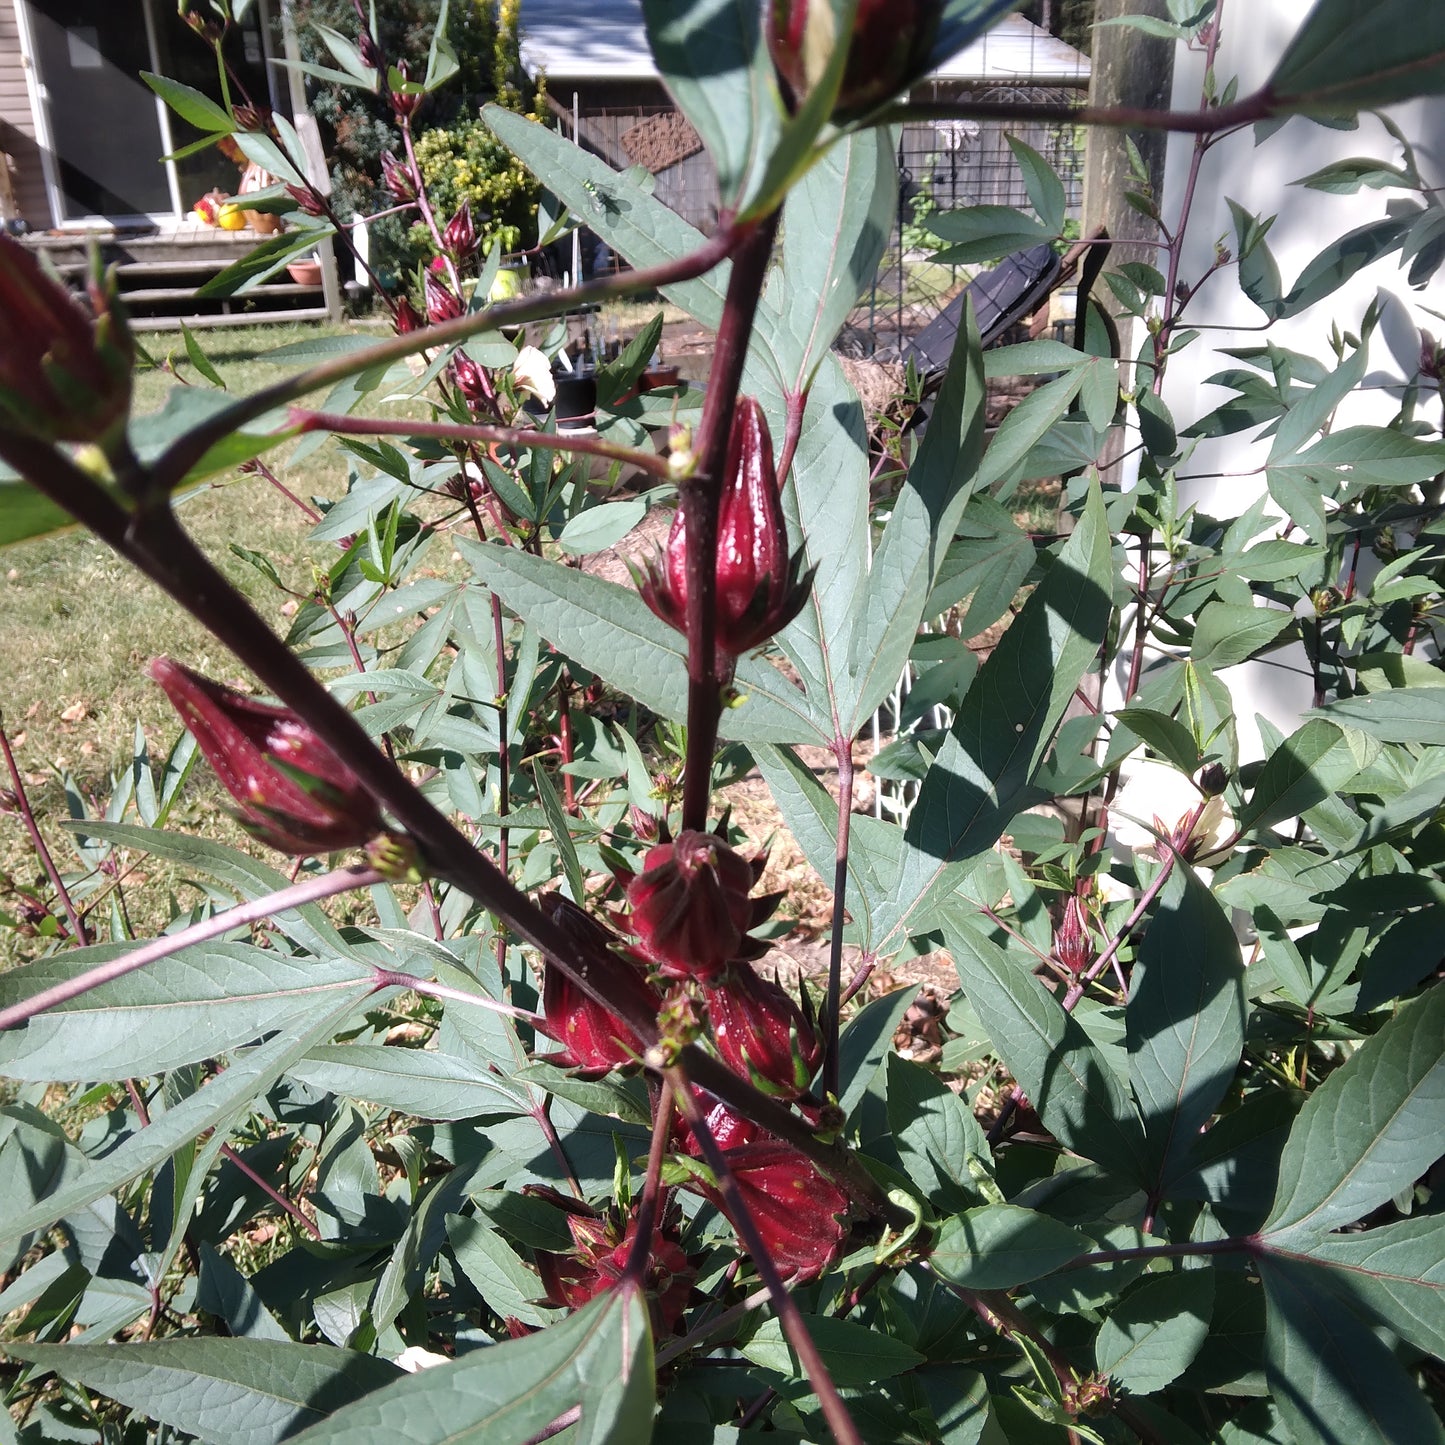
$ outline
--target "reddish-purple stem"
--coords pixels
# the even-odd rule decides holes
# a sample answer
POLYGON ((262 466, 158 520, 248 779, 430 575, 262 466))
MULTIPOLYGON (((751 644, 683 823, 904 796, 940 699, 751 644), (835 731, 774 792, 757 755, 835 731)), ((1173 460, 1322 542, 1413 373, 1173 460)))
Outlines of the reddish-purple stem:
POLYGON ((33 847, 70 923, 75 944, 82 947, 89 939, 80 914, 72 900, 35 819, 3 722, 0 715, 0 746, 11 781, 17 807, 33 847))

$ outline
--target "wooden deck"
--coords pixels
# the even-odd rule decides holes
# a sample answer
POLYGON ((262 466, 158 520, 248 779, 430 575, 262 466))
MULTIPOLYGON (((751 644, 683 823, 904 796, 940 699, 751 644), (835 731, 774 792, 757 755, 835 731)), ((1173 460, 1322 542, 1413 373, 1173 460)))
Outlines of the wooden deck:
POLYGON ((296 285, 284 272, 240 296, 228 298, 196 298, 198 288, 264 240, 249 231, 228 232, 195 223, 165 233, 85 232, 42 232, 24 236, 24 244, 45 254, 61 276, 80 284, 88 268, 91 244, 98 244, 103 262, 117 268, 121 293, 135 331, 175 329, 183 322, 190 328, 248 324, 268 320, 298 321, 340 319, 339 305, 329 305, 324 285, 296 285))

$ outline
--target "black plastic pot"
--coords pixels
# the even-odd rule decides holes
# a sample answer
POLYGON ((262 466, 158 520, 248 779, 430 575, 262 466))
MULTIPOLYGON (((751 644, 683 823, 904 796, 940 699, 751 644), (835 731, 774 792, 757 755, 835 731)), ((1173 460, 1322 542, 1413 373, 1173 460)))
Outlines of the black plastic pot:
POLYGON ((597 386, 595 372, 553 373, 556 386, 555 410, 557 429, 561 431, 590 429, 594 426, 597 397, 597 386))

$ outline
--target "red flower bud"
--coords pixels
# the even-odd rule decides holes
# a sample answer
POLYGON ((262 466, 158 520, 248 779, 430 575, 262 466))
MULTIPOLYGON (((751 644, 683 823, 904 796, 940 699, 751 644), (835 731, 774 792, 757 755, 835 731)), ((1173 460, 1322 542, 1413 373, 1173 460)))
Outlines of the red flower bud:
MULTIPOLYGON (((718 653, 732 658, 759 646, 794 618, 806 602, 811 576, 800 576, 802 554, 789 558, 770 434, 760 406, 753 397, 741 397, 730 433, 719 512, 716 564, 716 644, 718 653)), ((678 509, 662 557, 647 565, 637 581, 641 595, 657 616, 680 630, 685 630, 687 598, 686 573, 686 530, 683 510, 678 509)))
POLYGON ((426 323, 407 297, 403 297, 393 305, 393 330, 400 335, 410 334, 423 327, 426 323))
POLYGON ((303 213, 315 217, 319 217, 325 214, 325 209, 319 197, 308 187, 288 183, 285 188, 287 194, 292 198, 303 213))
POLYGON ((291 855, 318 854, 365 845, 385 830, 379 807, 350 768, 290 709, 260 702, 204 677, 165 657, 151 661, 146 673, 161 686, 236 804, 240 823, 258 840, 291 855))
POLYGON ((443 231, 443 242, 448 252, 459 262, 468 258, 476 248, 477 237, 472 217, 469 200, 464 200, 461 206, 447 223, 443 231))
MULTIPOLYGON (((780 1276, 807 1280, 820 1274, 835 1261, 847 1231, 846 1220, 851 1208, 851 1197, 797 1148, 772 1137, 723 1149, 723 1154, 747 1209, 780 1276)), ((737 1228, 736 1222, 720 1190, 695 1177, 684 1186, 710 1200, 737 1228)))
POLYGON ((703 989, 718 1054, 728 1066, 764 1092, 792 1099, 806 1091, 822 1059, 822 1043, 809 1017, 780 985, 758 975, 747 963, 732 964, 720 987, 703 989))
POLYGON ((362 29, 358 36, 357 47, 363 63, 371 69, 379 72, 385 69, 385 61, 377 42, 368 29, 362 29))
POLYGON ((428 320, 432 324, 438 324, 461 317, 464 310, 462 300, 446 281, 429 272, 425 277, 424 286, 428 320))
POLYGON ((1062 920, 1054 938, 1054 952, 1059 962, 1073 974, 1078 975, 1085 971, 1094 955, 1084 908, 1077 895, 1071 895, 1066 902, 1062 920))
POLYGON ((394 117, 400 122, 414 115, 425 97, 423 91, 408 89, 411 83, 410 70, 407 60, 401 60, 390 74, 396 78, 391 83, 389 98, 394 117))
MULTIPOLYGON (((844 121, 862 116, 901 91, 927 71, 943 7, 941 0, 859 0, 848 45, 848 56, 833 112, 834 120, 844 121)), ((835 20, 831 0, 771 0, 767 39, 773 62, 796 107, 820 81, 835 51, 835 20)))
POLYGON ((387 151, 382 154, 381 160, 383 180, 394 199, 401 205, 415 200, 417 195, 417 186, 414 174, 407 164, 399 160, 393 152, 387 151))
POLYGON ((459 350, 454 355, 450 364, 450 372, 455 385, 471 408, 476 409, 489 403, 492 397, 492 389, 483 369, 464 352, 459 350))
POLYGON ((643 871, 628 882, 627 896, 631 911, 626 920, 645 953, 667 977, 717 984, 729 962, 741 955, 747 930, 755 924, 756 902, 748 896, 761 871, 760 861, 748 862, 714 834, 686 830, 673 842, 657 845, 647 852, 643 871))
POLYGON ((7 234, 0 235, 0 429, 49 442, 100 442, 123 426, 130 409, 134 349, 113 276, 102 278, 97 265, 87 285, 93 315, 88 317, 63 284, 46 274, 35 255, 7 234))
MULTIPOLYGON (((546 1034, 564 1046, 562 1053, 549 1056, 549 1061, 565 1067, 604 1071, 638 1062, 644 1049, 633 1029, 616 1013, 593 1000, 550 960, 544 962, 542 1008, 546 1034)), ((637 1010, 656 1014, 663 1004, 660 996, 647 980, 644 966, 621 947, 616 937, 569 900, 558 897, 552 903, 552 919, 588 952, 590 976, 611 999, 630 1001, 637 1010)))
POLYGON ((246 103, 234 106, 233 118, 238 128, 243 131, 265 133, 272 128, 271 113, 268 108, 259 107, 246 103))
MULTIPOLYGON (((633 1212, 623 1228, 613 1213, 605 1219, 568 1214, 567 1221, 576 1251, 566 1256, 538 1250, 536 1259, 548 1301, 575 1310, 617 1284, 624 1276, 637 1231, 637 1216, 633 1212)), ((696 1273, 673 1234, 677 1224, 670 1220, 655 1229, 643 1282, 658 1333, 673 1334, 686 1308, 696 1273)))

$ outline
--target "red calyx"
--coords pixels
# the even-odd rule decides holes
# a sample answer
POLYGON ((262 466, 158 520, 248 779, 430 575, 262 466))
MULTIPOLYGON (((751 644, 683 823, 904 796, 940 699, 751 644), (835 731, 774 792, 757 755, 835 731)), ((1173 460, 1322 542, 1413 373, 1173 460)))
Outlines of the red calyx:
POLYGON ((748 896, 761 871, 761 860, 747 861, 714 834, 689 829, 672 841, 652 847, 646 855, 643 871, 627 883, 628 923, 645 953, 667 978, 696 979, 705 984, 719 983, 727 965, 746 948, 746 931, 754 925, 757 902, 748 896))
MULTIPOLYGON (((634 1212, 622 1227, 614 1215, 598 1218, 569 1214, 567 1221, 576 1252, 566 1255, 537 1251, 537 1265, 549 1302, 575 1310, 622 1281, 636 1236, 637 1218, 634 1212)), ((674 1332, 686 1308, 696 1274, 677 1240, 666 1231, 675 1228, 675 1221, 656 1228, 642 1282, 660 1333, 674 1332)))
MULTIPOLYGON (((637 1063, 644 1048, 634 1031, 615 1013, 589 997, 550 960, 544 962, 542 1002, 546 1033, 564 1046, 562 1053, 550 1056, 548 1062, 600 1072, 637 1063)), ((618 940, 574 903, 559 896, 552 903, 552 919, 588 952, 590 975, 610 997, 630 1000, 638 1010, 656 1014, 663 1004, 660 996, 647 980, 644 965, 622 949, 618 940)))
POLYGON ((734 962, 720 985, 703 989, 718 1054, 730 1068, 766 1093, 793 1100, 806 1091, 822 1059, 823 1045, 810 1019, 782 986, 764 978, 745 962, 734 962))
POLYGON ((447 223, 443 231, 443 242, 448 252, 459 262, 466 260, 476 248, 477 238, 469 200, 464 200, 461 206, 447 223))
MULTIPOLYGON (((926 72, 943 7, 939 0, 859 0, 848 45, 848 55, 832 115, 839 122, 866 115, 926 72)), ((835 49, 834 16, 830 0, 771 0, 766 39, 775 67, 795 108, 820 81, 835 49)))
MULTIPOLYGON (((716 595, 715 630, 717 653, 732 658, 760 646, 796 616, 806 601, 810 577, 801 575, 802 552, 790 558, 769 429, 756 398, 740 397, 730 432, 719 511, 715 580, 716 595)), ((657 616, 678 630, 685 631, 687 599, 686 568, 686 528, 683 510, 678 509, 661 558, 648 563, 636 578, 640 593, 657 616)))
POLYGON ((464 310, 463 302, 447 281, 428 270, 424 282, 424 291, 429 322, 435 325, 460 317, 464 310))
POLYGON ((1055 934, 1054 945, 1055 954, 1061 964, 1072 973, 1077 975, 1083 973, 1092 959, 1094 952, 1091 944, 1085 911, 1077 895, 1069 897, 1066 903, 1062 920, 1055 934))
POLYGON ((386 830, 377 804, 355 775, 297 714, 286 708, 264 703, 210 680, 167 658, 151 661, 146 673, 161 686, 237 806, 239 822, 259 841, 290 855, 320 854, 365 845, 386 830))
MULTIPOLYGON (((852 1197, 798 1148, 780 1140, 702 1090, 693 1094, 707 1108, 706 1123, 741 1191, 743 1199, 781 1276, 806 1280, 821 1273, 834 1262, 848 1231, 852 1197)), ((708 1199, 737 1227, 720 1191, 695 1174, 684 1186, 708 1199)), ((680 1142, 689 1156, 701 1159, 703 1151, 689 1128, 680 1142)))
POLYGON ((7 234, 0 233, 0 384, 0 430, 52 442, 100 442, 123 425, 130 408, 134 348, 117 295, 114 276, 102 280, 98 272, 87 283, 92 315, 88 317, 64 285, 46 274, 35 255, 7 234))

